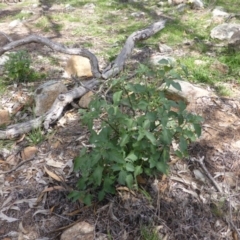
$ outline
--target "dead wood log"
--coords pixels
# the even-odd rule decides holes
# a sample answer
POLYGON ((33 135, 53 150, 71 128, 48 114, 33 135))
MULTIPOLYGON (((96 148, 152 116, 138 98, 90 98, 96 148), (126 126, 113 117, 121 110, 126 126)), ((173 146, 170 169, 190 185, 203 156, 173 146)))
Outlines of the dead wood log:
MULTIPOLYGON (((165 27, 166 20, 160 20, 147 28, 143 30, 132 33, 127 39, 123 48, 120 53, 115 60, 111 63, 101 72, 99 68, 98 60, 96 56, 88 50, 83 48, 68 48, 61 44, 52 41, 44 37, 36 35, 31 35, 25 38, 18 40, 14 41, 10 38, 6 38, 9 40, 9 43, 2 47, 0 47, 0 55, 6 52, 14 49, 20 46, 34 42, 39 43, 45 45, 58 52, 70 55, 78 55, 86 57, 90 60, 92 72, 94 77, 100 79, 100 78, 107 79, 115 76, 123 70, 123 67, 127 59, 130 55, 137 41, 144 40, 150 37, 165 27)), ((53 104, 50 110, 45 114, 37 118, 24 123, 16 124, 8 126, 6 130, 0 130, 0 139, 10 139, 15 138, 34 129, 41 127, 43 123, 44 129, 48 129, 50 124, 54 123, 61 115, 64 108, 67 104, 71 103, 74 99, 79 98, 100 82, 96 79, 93 79, 87 83, 85 89, 83 86, 75 88, 64 94, 60 94, 53 104)))

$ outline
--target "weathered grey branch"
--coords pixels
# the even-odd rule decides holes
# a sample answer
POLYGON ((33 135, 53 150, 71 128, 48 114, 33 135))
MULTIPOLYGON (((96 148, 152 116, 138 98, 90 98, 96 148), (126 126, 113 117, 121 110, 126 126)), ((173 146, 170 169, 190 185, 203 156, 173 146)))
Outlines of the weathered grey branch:
POLYGON ((48 112, 44 122, 44 128, 47 129, 48 129, 50 124, 54 123, 60 116, 65 106, 73 101, 73 100, 82 96, 89 91, 89 89, 93 88, 95 86, 99 83, 99 81, 95 79, 91 80, 89 82, 85 84, 86 88, 85 88, 82 86, 75 88, 68 92, 64 94, 60 94, 53 104, 51 108, 48 112))
POLYGON ((83 48, 68 48, 58 43, 56 43, 44 37, 35 35, 31 35, 27 37, 19 40, 13 41, 4 46, 0 48, 0 55, 1 55, 6 52, 22 45, 28 44, 34 42, 43 44, 49 47, 54 50, 65 54, 74 55, 80 55, 84 57, 86 57, 90 60, 92 69, 93 76, 97 78, 101 78, 101 74, 99 70, 99 66, 98 61, 95 55, 88 50, 83 48))
MULTIPOLYGON (((9 43, 2 47, 0 47, 0 55, 8 51, 20 46, 34 42, 42 44, 47 46, 54 50, 65 54, 74 55, 78 55, 86 57, 90 60, 92 72, 94 77, 99 78, 107 79, 116 75, 121 72, 125 63, 127 59, 130 55, 137 41, 144 40, 150 37, 165 27, 166 20, 160 20, 149 27, 143 30, 134 32, 128 37, 122 50, 115 60, 106 67, 103 71, 103 73, 100 72, 99 67, 98 61, 95 55, 88 50, 83 48, 68 48, 61 44, 52 41, 44 37, 39 36, 35 35, 31 35, 25 38, 18 40, 14 41, 5 34, 1 33, 8 39, 9 43)), ((64 94, 60 94, 53 104, 51 108, 45 115, 24 123, 16 124, 10 126, 5 130, 0 132, 0 139, 9 139, 17 137, 34 129, 39 128, 43 124, 45 129, 48 129, 50 124, 54 123, 60 116, 65 106, 73 101, 73 99, 81 97, 83 95, 100 82, 96 78, 87 83, 85 89, 83 86, 75 88, 68 92, 64 94)))
POLYGON ((45 129, 48 129, 50 124, 55 122, 60 116, 65 106, 73 101, 74 99, 79 98, 99 83, 99 81, 95 79, 93 79, 86 83, 86 89, 82 86, 75 88, 72 90, 66 93, 62 94, 60 94, 53 104, 50 110, 45 114, 35 119, 31 120, 27 122, 16 124, 8 126, 6 130, 1 130, 0 133, 0 139, 10 139, 18 137, 23 134, 27 133, 34 129, 36 129, 42 126, 43 123, 45 129))
POLYGON ((130 55, 135 46, 135 42, 142 40, 145 40, 161 30, 165 27, 166 21, 167 20, 162 20, 158 22, 157 22, 145 29, 140 31, 137 31, 133 33, 128 37, 122 50, 115 60, 111 63, 109 64, 107 68, 103 70, 102 76, 105 80, 116 75, 123 70, 123 69, 125 62, 130 55))

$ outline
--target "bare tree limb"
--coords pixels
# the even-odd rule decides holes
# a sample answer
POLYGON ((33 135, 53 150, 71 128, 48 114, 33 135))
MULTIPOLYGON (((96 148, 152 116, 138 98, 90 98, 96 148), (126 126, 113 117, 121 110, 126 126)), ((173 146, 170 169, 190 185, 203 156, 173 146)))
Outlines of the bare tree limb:
POLYGON ((103 71, 102 78, 107 79, 116 75, 123 70, 123 65, 124 67, 125 62, 130 55, 135 46, 135 42, 142 40, 146 40, 147 39, 164 28, 165 26, 166 20, 162 20, 160 21, 155 23, 143 30, 134 32, 128 37, 122 50, 115 60, 105 69, 103 71))
POLYGON ((27 37, 19 40, 13 41, 4 46, 0 48, 0 55, 1 55, 6 52, 22 45, 28 44, 34 42, 43 44, 49 47, 54 50, 65 54, 74 55, 79 55, 85 57, 86 57, 90 60, 92 69, 93 76, 97 78, 101 78, 101 74, 99 70, 99 66, 98 61, 95 55, 88 50, 83 48, 68 48, 58 43, 56 43, 44 37, 35 35, 31 35, 27 37))
MULTIPOLYGON (((125 62, 130 55, 137 41, 144 40, 150 37, 165 27, 166 20, 160 20, 147 28, 143 30, 132 33, 127 39, 123 48, 117 58, 104 69, 102 74, 100 71, 98 61, 96 56, 88 50, 83 48, 68 48, 61 44, 53 42, 47 38, 40 36, 35 35, 31 35, 22 39, 14 41, 5 34, 1 33, 8 39, 9 43, 2 47, 0 47, 0 55, 17 47, 34 42, 42 44, 47 46, 54 50, 65 54, 74 55, 78 55, 86 57, 90 60, 92 73, 95 78, 99 78, 108 79, 116 75, 122 71, 125 62)), ((0 131, 0 139, 9 139, 17 137, 34 129, 41 127, 43 123, 45 129, 48 129, 50 124, 54 123, 61 115, 64 108, 67 104, 71 103, 74 99, 79 98, 99 83, 98 79, 93 79, 84 86, 77 87, 64 94, 60 94, 53 104, 50 110, 45 114, 37 118, 24 123, 16 124, 7 127, 7 129, 0 131)))

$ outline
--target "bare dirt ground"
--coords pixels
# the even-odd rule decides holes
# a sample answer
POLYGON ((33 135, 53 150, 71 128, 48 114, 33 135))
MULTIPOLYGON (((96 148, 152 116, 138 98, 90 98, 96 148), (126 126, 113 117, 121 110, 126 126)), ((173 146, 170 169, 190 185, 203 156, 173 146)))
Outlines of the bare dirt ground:
MULTIPOLYGON (((87 143, 87 131, 81 124, 77 110, 69 107, 57 124, 53 126, 45 141, 33 148, 37 150, 34 158, 11 173, 0 174, 0 233, 0 239, 59 239, 62 231, 77 222, 85 221, 95 226, 96 240, 99 233, 105 234, 105 239, 154 239, 141 236, 141 229, 145 226, 150 226, 156 229, 159 239, 205 239, 218 240, 223 239, 236 240, 240 231, 240 188, 239 184, 240 176, 240 161, 239 157, 240 145, 240 104, 238 98, 215 98, 209 99, 197 99, 188 109, 204 117, 202 137, 189 147, 190 157, 182 160, 171 157, 171 170, 168 176, 161 176, 157 179, 142 179, 141 192, 132 192, 125 188, 119 188, 117 196, 109 196, 102 202, 96 202, 91 206, 85 206, 80 202, 72 202, 67 196, 71 190, 76 188, 77 176, 73 171, 73 159, 77 156, 82 146, 87 143), (198 160, 204 156, 203 165, 198 160)), ((43 13, 39 7, 34 9, 35 13, 27 22, 13 30, 9 29, 7 21, 0 23, 0 29, 15 39, 34 33, 46 36, 57 42, 66 42, 70 39, 80 44, 87 36, 81 38, 68 35, 69 29, 75 27, 74 23, 68 26, 68 30, 44 33, 34 27, 34 23, 43 13)), ((32 55, 38 71, 44 71, 48 73, 49 79, 61 77, 62 72, 61 62, 64 62, 64 57, 39 44, 30 44, 27 48, 32 55), (47 62, 37 60, 40 55, 56 58, 60 64, 52 65, 47 62)), ((0 171, 8 171, 16 166, 24 149, 29 146, 25 135, 20 138, 5 145, 4 149, 0 150, 0 171)), ((1 97, 3 108, 9 104, 21 103, 18 111, 26 104, 30 104, 25 96, 31 96, 27 86, 10 86, 1 97)), ((15 6, 10 6, 1 12, 1 18, 18 13, 22 10, 15 6)), ((58 5, 53 5, 48 16, 53 12, 62 11, 58 5)), ((100 51, 97 47, 105 44, 98 39, 94 48, 96 52, 100 51)), ((1 35, 1 45, 6 43, 1 35)))

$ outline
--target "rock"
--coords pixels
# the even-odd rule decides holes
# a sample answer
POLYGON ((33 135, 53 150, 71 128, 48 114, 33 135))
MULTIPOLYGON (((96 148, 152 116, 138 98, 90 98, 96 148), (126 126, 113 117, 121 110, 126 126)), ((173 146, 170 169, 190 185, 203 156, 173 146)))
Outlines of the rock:
POLYGON ((66 4, 65 7, 66 10, 69 11, 74 11, 76 9, 74 7, 69 4, 66 4))
POLYGON ((187 0, 168 0, 168 4, 171 5, 178 5, 183 3, 187 3, 187 0))
POLYGON ((221 72, 223 74, 227 74, 229 70, 229 67, 225 64, 222 63, 218 61, 216 61, 209 67, 213 70, 215 70, 221 72))
POLYGON ((161 64, 158 62, 162 61, 161 65, 174 65, 176 61, 175 58, 168 56, 154 55, 156 56, 152 56, 150 59, 150 60, 153 65, 157 65, 161 64))
POLYGON ((82 221, 84 222, 80 222, 74 225, 63 232, 60 238, 60 240, 68 240, 72 239, 77 240, 94 240, 94 225, 90 225, 89 223, 82 221))
POLYGON ((64 93, 68 91, 67 90, 66 86, 62 83, 58 81, 51 80, 39 86, 36 90, 34 94, 35 102, 36 103, 35 112, 36 116, 39 116, 47 112, 51 107, 53 103, 60 93, 64 93))
MULTIPOLYGON (((203 97, 209 97, 213 95, 208 91, 204 89, 194 85, 188 82, 180 80, 174 80, 174 82, 179 83, 181 87, 181 91, 178 90, 172 86, 166 89, 166 97, 174 101, 178 101, 181 100, 185 102, 185 103, 189 103, 198 98, 203 97)), ((161 90, 165 88, 166 86, 165 82, 159 89, 161 90)))
POLYGON ((20 25, 21 24, 21 20, 20 19, 16 19, 16 20, 11 21, 9 25, 9 28, 14 28, 20 25))
POLYGON ((32 8, 36 8, 40 5, 37 3, 33 4, 32 3, 32 8))
POLYGON ((0 110, 0 126, 7 125, 11 122, 9 121, 11 121, 9 112, 6 110, 0 110))
POLYGON ((76 75, 79 77, 90 77, 94 76, 92 74, 90 60, 87 58, 80 56, 71 56, 69 60, 68 59, 67 64, 65 68, 65 72, 63 76, 69 78, 72 76, 70 75, 76 75))
POLYGON ((91 101, 94 94, 92 91, 87 92, 83 97, 80 97, 82 98, 78 101, 80 102, 78 103, 81 108, 88 108, 89 104, 91 101))
POLYGON ((226 13, 222 7, 216 7, 212 12, 213 18, 219 17, 226 18, 230 16, 227 12, 226 13))
POLYGON ((159 51, 162 53, 169 53, 173 51, 172 48, 165 44, 161 44, 160 42, 159 47, 159 51))
POLYGON ((179 4, 176 8, 176 10, 180 13, 181 13, 187 10, 187 8, 189 8, 187 4, 183 3, 179 4))
POLYGON ((143 12, 136 12, 129 14, 133 17, 140 18, 145 16, 145 13, 143 12))
POLYGON ((30 146, 25 148, 23 148, 25 149, 21 151, 21 156, 23 160, 27 160, 33 157, 35 157, 33 156, 37 153, 38 149, 38 148, 34 146, 30 146))
POLYGON ((228 23, 224 23, 222 24, 217 26, 211 30, 211 37, 216 39, 223 40, 228 40, 232 37, 234 33, 239 31, 240 29, 240 24, 228 23))
POLYGON ((160 1, 160 2, 156 4, 160 7, 162 7, 166 5, 166 2, 160 1))
POLYGON ((236 50, 240 50, 240 30, 238 31, 236 31, 231 37, 228 43, 229 48, 231 48, 236 50))
POLYGON ((197 9, 195 10, 199 9, 203 9, 204 7, 204 5, 202 1, 200 0, 189 0, 188 2, 190 5, 192 9, 197 9))
POLYGON ((8 56, 5 54, 1 56, 0 59, 0 67, 4 66, 7 61, 9 60, 9 56, 8 56))

